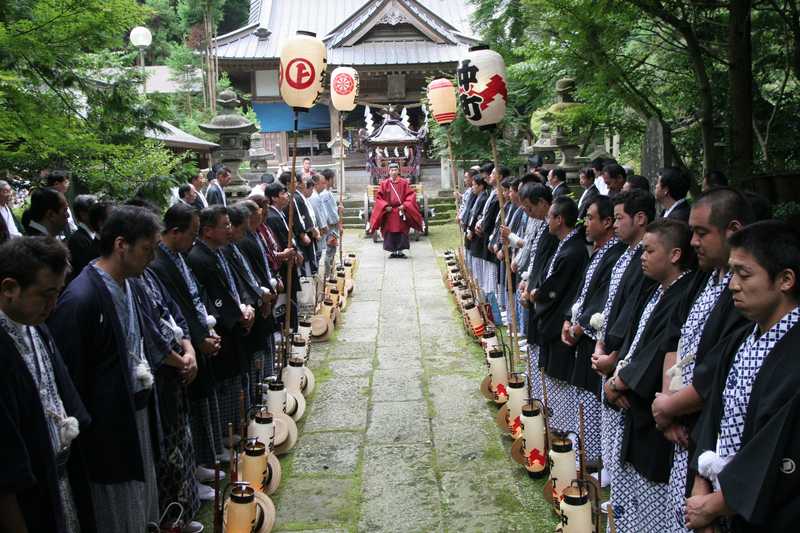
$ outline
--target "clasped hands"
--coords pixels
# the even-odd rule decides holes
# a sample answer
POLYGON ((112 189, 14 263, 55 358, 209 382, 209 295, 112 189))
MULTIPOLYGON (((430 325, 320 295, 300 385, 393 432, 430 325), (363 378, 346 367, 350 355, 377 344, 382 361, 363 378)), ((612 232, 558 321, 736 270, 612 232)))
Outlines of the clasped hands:
POLYGON ((253 307, 246 304, 242 304, 240 308, 241 310, 241 314, 240 323, 248 334, 251 329, 255 319, 255 311, 253 307))
POLYGON ((573 325, 569 320, 565 320, 562 327, 561 339, 563 343, 569 346, 575 346, 580 338, 584 334, 584 329, 578 324, 573 325))
POLYGON ((656 397, 651 406, 651 410, 655 423, 657 429, 663 432, 665 438, 669 441, 688 449, 688 431, 686 427, 675 422, 674 417, 670 411, 670 395, 663 393, 656 393, 656 397))

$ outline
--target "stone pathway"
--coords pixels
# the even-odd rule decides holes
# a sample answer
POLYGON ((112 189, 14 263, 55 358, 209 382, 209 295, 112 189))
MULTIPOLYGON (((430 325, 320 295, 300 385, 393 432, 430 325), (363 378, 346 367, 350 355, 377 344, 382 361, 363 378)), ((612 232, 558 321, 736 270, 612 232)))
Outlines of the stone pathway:
POLYGON ((345 249, 358 251, 360 263, 354 293, 334 341, 313 346, 312 365, 319 383, 300 428, 299 445, 283 460, 284 480, 275 497, 279 520, 274 531, 453 532, 552 531, 552 522, 541 496, 541 483, 533 483, 508 456, 509 441, 501 437, 492 419, 496 410, 488 406, 477 389, 485 370, 480 355, 464 334, 442 279, 433 249, 426 239, 412 244, 409 260, 387 259, 380 245, 350 234, 345 249))

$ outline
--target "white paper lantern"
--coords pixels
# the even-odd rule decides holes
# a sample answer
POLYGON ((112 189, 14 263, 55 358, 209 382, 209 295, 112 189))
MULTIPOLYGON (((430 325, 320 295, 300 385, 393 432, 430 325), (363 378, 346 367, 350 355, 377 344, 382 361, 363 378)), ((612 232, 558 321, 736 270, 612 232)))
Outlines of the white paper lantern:
POLYGON ((296 35, 288 39, 283 45, 280 52, 279 85, 281 96, 286 103, 296 111, 307 111, 315 104, 322 92, 327 63, 325 44, 317 38, 315 33, 303 31, 298 31, 296 35))
POLYGON ((456 117, 456 108, 457 104, 455 88, 450 80, 445 78, 431 80, 427 88, 427 94, 429 103, 432 110, 434 119, 438 124, 443 126, 448 125, 454 121, 456 117))
POLYGON ((331 100, 334 108, 340 111, 351 111, 356 108, 359 91, 359 74, 354 68, 348 67, 338 67, 332 71, 330 87, 331 100))
POLYGON ((467 56, 460 61, 457 71, 459 98, 462 112, 470 123, 483 129, 488 129, 500 122, 504 118, 508 96, 505 64, 499 53, 491 50, 485 45, 479 45, 470 48, 467 56))

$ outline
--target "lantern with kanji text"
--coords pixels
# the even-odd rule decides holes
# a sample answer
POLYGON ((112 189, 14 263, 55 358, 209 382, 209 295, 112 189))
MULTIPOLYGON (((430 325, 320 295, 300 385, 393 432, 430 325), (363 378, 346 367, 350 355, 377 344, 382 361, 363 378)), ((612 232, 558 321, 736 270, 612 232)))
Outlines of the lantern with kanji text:
POLYGON ((470 48, 468 54, 459 63, 457 74, 459 101, 463 113, 470 123, 483 129, 489 129, 499 123, 504 118, 508 97, 505 64, 500 54, 489 49, 488 45, 478 45, 470 48))

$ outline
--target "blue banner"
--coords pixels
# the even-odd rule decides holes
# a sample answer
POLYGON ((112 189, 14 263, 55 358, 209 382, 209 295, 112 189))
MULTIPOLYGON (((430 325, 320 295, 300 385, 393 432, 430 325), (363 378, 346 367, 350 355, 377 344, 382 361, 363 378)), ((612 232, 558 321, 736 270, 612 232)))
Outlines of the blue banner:
MULTIPOLYGON (((293 128, 293 110, 283 102, 274 103, 254 103, 253 108, 259 120, 261 127, 261 132, 267 133, 276 132, 291 132, 293 128)), ((314 129, 325 129, 330 127, 330 117, 328 105, 317 104, 308 111, 299 113, 298 130, 303 131, 314 129)))

